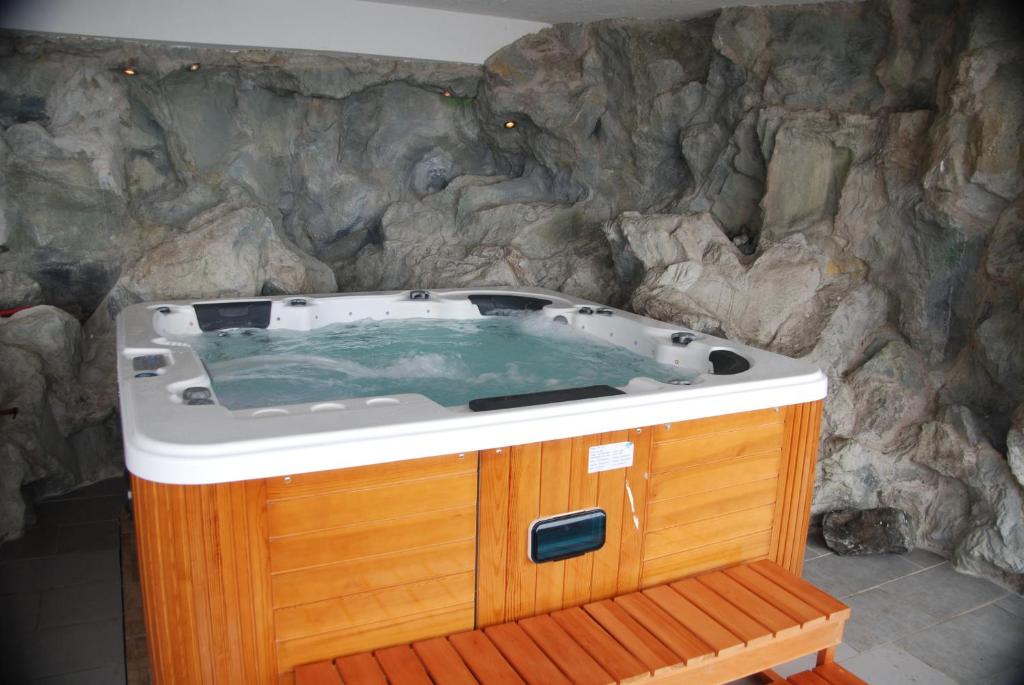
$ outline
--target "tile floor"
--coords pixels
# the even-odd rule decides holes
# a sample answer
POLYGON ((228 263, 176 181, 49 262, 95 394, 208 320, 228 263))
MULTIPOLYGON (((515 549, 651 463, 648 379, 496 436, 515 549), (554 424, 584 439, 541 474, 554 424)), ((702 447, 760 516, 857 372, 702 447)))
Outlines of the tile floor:
MULTIPOLYGON (((1024 599, 986 581, 957 573, 942 558, 920 550, 906 556, 837 557, 813 533, 808 545, 804 576, 850 605, 853 612, 836 658, 853 672, 874 685, 1019 685, 1024 683, 1024 599)), ((0 546, 0 684, 107 685, 126 683, 124 628, 118 519, 124 503, 124 482, 118 479, 104 482, 37 505, 37 522, 23 538, 0 546)), ((784 676, 805 669, 814 662, 812 656, 777 668, 784 676)))

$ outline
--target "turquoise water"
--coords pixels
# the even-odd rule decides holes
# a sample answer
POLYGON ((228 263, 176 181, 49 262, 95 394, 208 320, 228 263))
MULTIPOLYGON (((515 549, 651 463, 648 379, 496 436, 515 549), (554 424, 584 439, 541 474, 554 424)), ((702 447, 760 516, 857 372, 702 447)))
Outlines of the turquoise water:
POLYGON ((333 324, 308 332, 280 330, 246 329, 206 333, 185 338, 207 366, 219 402, 231 410, 417 392, 444 406, 458 406, 477 398, 604 384, 621 387, 637 375, 665 382, 691 380, 696 373, 659 363, 538 315, 528 315, 467 320, 410 319, 333 324))

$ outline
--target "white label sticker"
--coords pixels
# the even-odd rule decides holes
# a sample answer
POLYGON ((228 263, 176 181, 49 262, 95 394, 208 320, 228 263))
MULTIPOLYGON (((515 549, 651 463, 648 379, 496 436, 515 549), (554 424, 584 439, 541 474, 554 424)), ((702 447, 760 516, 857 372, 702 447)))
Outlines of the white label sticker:
POLYGON ((634 445, 631 441, 590 447, 588 457, 588 473, 594 473, 633 466, 634 445))

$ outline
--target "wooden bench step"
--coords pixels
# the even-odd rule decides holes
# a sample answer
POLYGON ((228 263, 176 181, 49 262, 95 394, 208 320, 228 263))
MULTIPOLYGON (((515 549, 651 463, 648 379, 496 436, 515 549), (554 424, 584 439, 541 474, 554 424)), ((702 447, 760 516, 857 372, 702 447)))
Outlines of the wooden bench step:
POLYGON ((766 685, 868 685, 867 683, 836 663, 830 662, 802 672, 783 678, 773 672, 761 673, 766 685))
MULTIPOLYGON (((820 590, 769 561, 757 561, 573 608, 475 630, 297 667, 295 685, 365 685, 526 683, 530 685, 631 683, 636 682, 721 683, 766 670, 778 664, 838 645, 850 609, 820 590)), ((804 685, 821 685, 820 680, 803 680, 804 685)), ((809 677, 832 683, 814 671, 809 677)))

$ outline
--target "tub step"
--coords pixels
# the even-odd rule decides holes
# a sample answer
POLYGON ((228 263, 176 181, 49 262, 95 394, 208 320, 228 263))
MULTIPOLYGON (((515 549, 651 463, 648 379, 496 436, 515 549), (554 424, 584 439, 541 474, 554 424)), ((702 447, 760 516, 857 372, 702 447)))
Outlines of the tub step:
POLYGON ((469 631, 298 667, 295 672, 295 685, 379 685, 406 683, 448 683, 459 684, 524 683, 535 684, 669 682, 691 685, 725 682, 764 672, 765 681, 803 685, 855 685, 862 682, 831 661, 850 611, 844 604, 772 562, 762 559, 577 607, 469 631), (786 681, 768 670, 774 666, 817 651, 820 666, 786 681))

